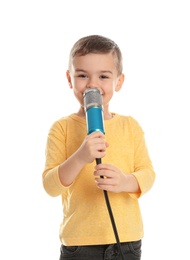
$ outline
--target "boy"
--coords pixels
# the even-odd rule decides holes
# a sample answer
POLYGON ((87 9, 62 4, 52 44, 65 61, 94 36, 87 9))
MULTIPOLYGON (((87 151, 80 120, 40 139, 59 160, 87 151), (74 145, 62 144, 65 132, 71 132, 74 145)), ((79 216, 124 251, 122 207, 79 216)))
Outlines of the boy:
POLYGON ((109 104, 115 91, 118 92, 122 87, 124 80, 124 75, 122 71, 122 54, 116 43, 110 39, 99 35, 92 35, 79 39, 71 49, 68 69, 66 73, 68 83, 79 103, 79 108, 78 112, 62 118, 54 123, 50 129, 47 140, 45 168, 43 174, 43 187, 50 196, 62 196, 63 210, 64 214, 60 229, 60 239, 61 243, 60 260, 69 259, 98 259, 116 259, 139 260, 141 256, 141 240, 143 236, 143 225, 139 206, 138 198, 151 189, 155 179, 155 174, 146 146, 142 129, 136 120, 130 116, 125 116, 110 112, 109 104), (102 96, 105 131, 105 136, 100 130, 87 135, 83 95, 88 88, 95 88, 99 90, 102 96), (111 205, 120 241, 122 252, 119 252, 104 197, 103 191, 108 192, 111 205), (95 164, 95 158, 101 158, 103 163, 95 164))

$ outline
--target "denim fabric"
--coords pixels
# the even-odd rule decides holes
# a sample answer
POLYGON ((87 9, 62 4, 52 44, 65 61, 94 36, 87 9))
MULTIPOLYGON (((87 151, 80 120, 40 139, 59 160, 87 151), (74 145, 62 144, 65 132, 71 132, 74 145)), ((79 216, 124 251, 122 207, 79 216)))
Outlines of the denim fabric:
POLYGON ((140 260, 141 258, 141 240, 138 241, 121 243, 121 248, 123 253, 124 259, 121 258, 118 248, 117 244, 108 245, 86 246, 67 246, 61 245, 60 253, 60 257, 59 260, 66 260, 64 259, 71 260, 73 259, 78 260, 140 260))

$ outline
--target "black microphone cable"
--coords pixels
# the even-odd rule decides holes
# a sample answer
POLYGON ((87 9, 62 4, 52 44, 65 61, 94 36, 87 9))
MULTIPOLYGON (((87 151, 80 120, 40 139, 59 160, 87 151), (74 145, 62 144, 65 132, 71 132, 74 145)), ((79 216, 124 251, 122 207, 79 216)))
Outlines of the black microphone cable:
MULTIPOLYGON (((121 260, 125 260, 124 257, 121 246, 117 230, 113 214, 109 199, 108 194, 106 190, 103 190, 104 196, 106 203, 110 218, 112 225, 112 226, 116 240, 118 248, 119 251, 121 256, 121 260)), ((102 163, 101 158, 96 158, 96 163, 97 165, 102 163)), ((102 175, 101 178, 104 178, 102 175)))

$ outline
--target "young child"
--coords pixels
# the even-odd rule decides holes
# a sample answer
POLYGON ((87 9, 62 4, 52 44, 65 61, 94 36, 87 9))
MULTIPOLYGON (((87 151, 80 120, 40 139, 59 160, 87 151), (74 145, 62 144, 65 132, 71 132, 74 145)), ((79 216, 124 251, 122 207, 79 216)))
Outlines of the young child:
POLYGON ((60 260, 68 259, 87 260, 119 259, 136 260, 141 259, 141 241, 144 235, 143 226, 138 198, 150 190, 155 180, 155 173, 147 149, 142 128, 133 117, 112 113, 109 109, 109 104, 115 92, 120 91, 124 81, 124 75, 122 71, 122 54, 116 43, 110 39, 99 35, 92 35, 79 39, 71 49, 68 68, 66 75, 69 86, 79 103, 79 110, 71 115, 63 117, 54 123, 50 129, 47 140, 45 168, 43 174, 43 184, 46 191, 51 197, 61 196, 63 207, 63 220, 60 227, 60 239, 61 243, 60 254, 60 260), (102 94, 105 135, 99 131, 87 134, 86 117, 83 95, 88 88, 97 88, 102 94), (116 240, 104 196, 104 191, 108 192, 109 199, 119 238, 121 251, 116 240), (96 165, 95 158, 101 158, 102 162, 96 165))

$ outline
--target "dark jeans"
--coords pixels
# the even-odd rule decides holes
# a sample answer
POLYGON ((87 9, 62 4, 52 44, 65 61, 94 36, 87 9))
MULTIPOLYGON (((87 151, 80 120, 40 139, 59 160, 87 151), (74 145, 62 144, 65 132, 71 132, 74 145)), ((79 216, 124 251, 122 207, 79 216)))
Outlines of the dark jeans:
POLYGON ((60 253, 60 257, 59 260, 66 260, 64 259, 70 260, 74 259, 77 260, 140 260, 141 258, 141 240, 138 241, 121 243, 121 249, 123 253, 124 259, 122 259, 122 258, 119 252, 117 244, 107 245, 85 246, 67 246, 61 245, 60 253))

